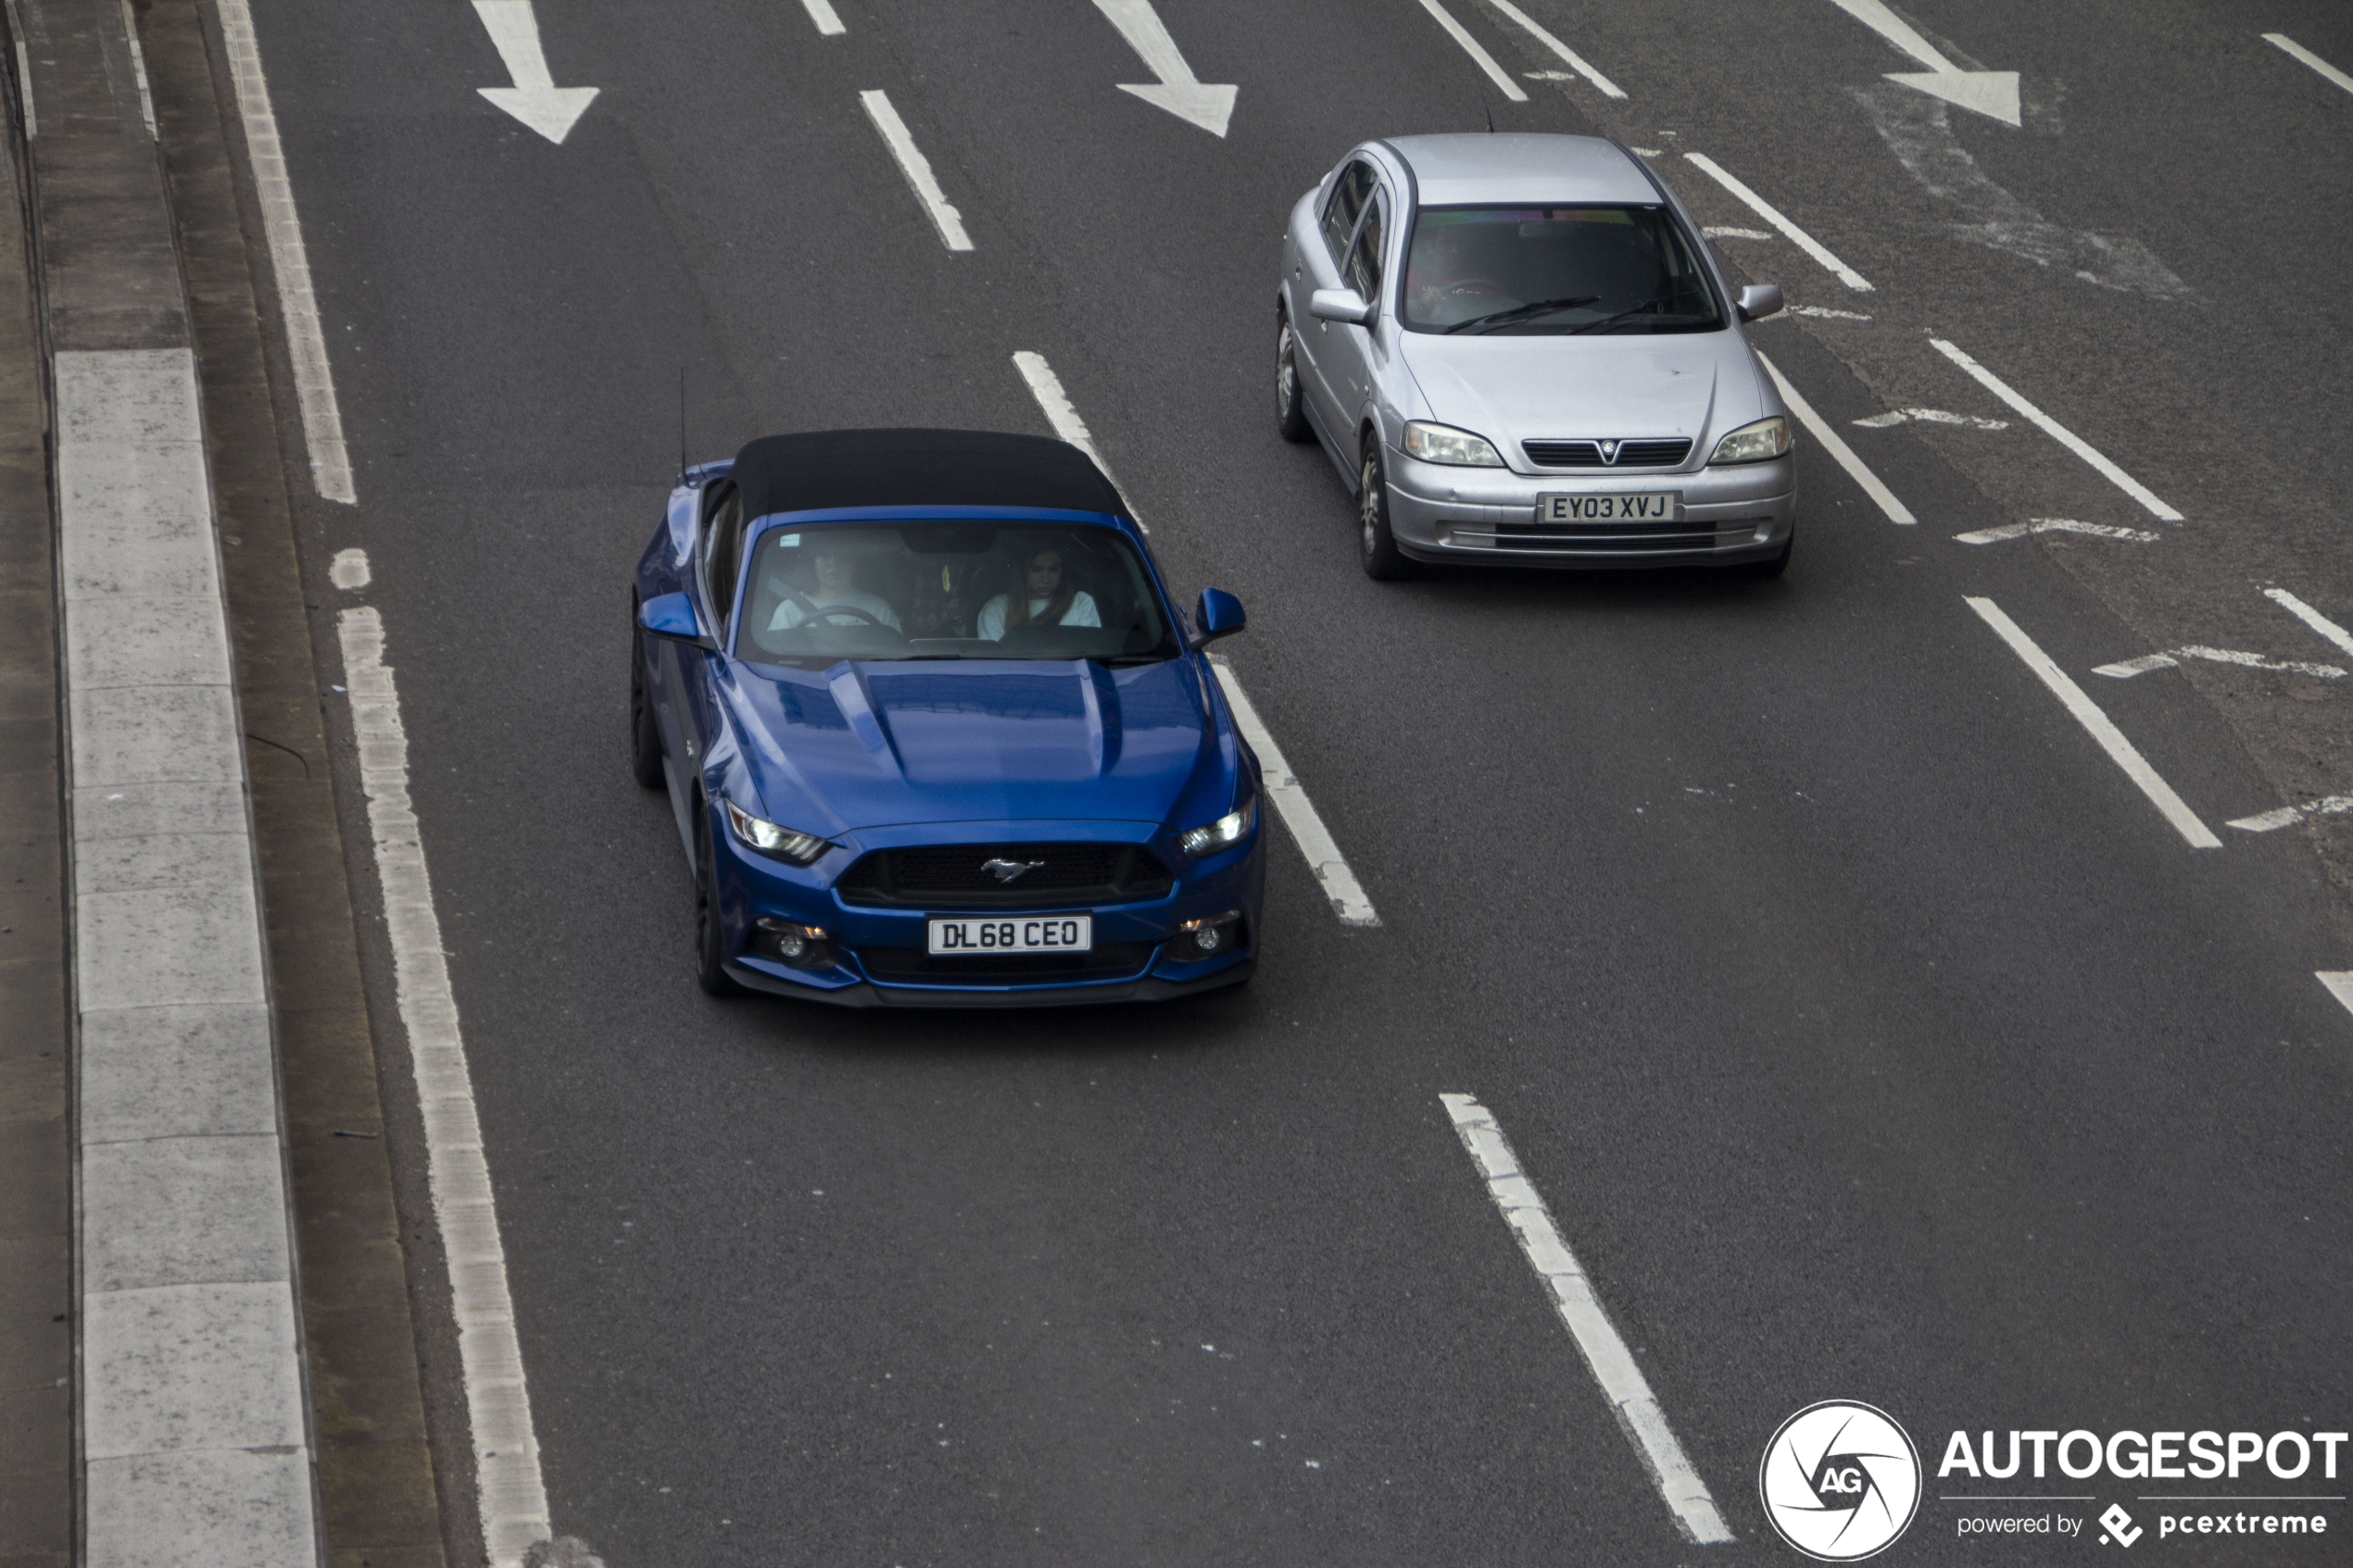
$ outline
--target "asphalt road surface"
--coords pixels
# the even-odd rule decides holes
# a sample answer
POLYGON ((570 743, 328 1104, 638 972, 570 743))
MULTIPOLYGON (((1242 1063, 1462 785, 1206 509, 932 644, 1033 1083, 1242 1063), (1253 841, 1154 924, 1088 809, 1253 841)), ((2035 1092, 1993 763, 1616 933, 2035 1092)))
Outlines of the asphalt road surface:
MULTIPOLYGON (((2225 824, 2353 788, 2347 680, 2261 666, 2353 664, 2263 587, 2348 620, 2346 223, 2353 95, 2261 34, 2353 68, 2353 11, 2325 2, 1906 0, 1904 16, 1957 66, 2021 73, 2017 128, 1884 80, 1922 67, 1833 0, 1524 4, 1626 95, 1609 98, 1497 9, 1445 5, 1526 97, 1513 102, 1417 0, 1164 0, 1156 10, 1199 80, 1239 88, 1222 138, 1117 89, 1152 77, 1087 0, 906 6, 837 0, 838 36, 797 0, 537 9, 552 81, 600 92, 560 145, 482 98, 510 78, 474 6, 257 0, 256 14, 349 440, 359 504, 305 503, 321 609, 379 608, 496 1189, 553 1516, 623 1568, 657 1564, 1388 1564, 1788 1561, 1756 1495, 1765 1442, 1801 1406, 1852 1398, 1895 1414, 1931 1466, 1906 1561, 2074 1561, 2096 1541, 1967 1541, 1934 1466, 1952 1430, 2340 1430, 2353 1415, 2353 1022, 2314 975, 2353 966, 2338 814, 2259 834, 2225 824), (1232 589, 1252 621, 1228 656, 1381 918, 1347 927, 1277 828, 1261 970, 1246 990, 1159 1009, 910 1017, 702 997, 690 972, 690 882, 664 802, 629 782, 624 747, 627 576, 678 461, 680 367, 697 459, 769 432, 880 423, 1050 431, 1014 354, 1052 365, 1180 591, 1232 589), (1777 583, 1678 573, 1361 575, 1344 485, 1318 449, 1284 445, 1273 420, 1274 269, 1288 206, 1360 138, 1486 126, 1618 135, 1694 206, 1729 266, 1803 308, 1751 329, 1760 348, 1918 521, 1897 526, 1806 430, 1795 564, 1777 583), (1441 1094, 1477 1095, 1508 1135, 1737 1540, 1688 1541, 1451 1125, 1441 1094), (1968 600, 1988 599, 2084 689, 2221 846, 2195 849, 1968 600), (951 251, 860 104, 886 91, 970 237, 951 251), (2158 499, 2169 521, 1965 371, 1947 342, 2158 499), (1870 287, 1855 289, 1691 159, 1728 171, 1870 287), (2096 666, 2183 647, 2251 655, 2105 679, 2096 666), (362 592, 328 586, 327 560, 359 546, 373 567, 362 592)), ((2079 1518, 2165 1486, 2051 1478, 2079 1518)), ((2335 1542, 2214 1544, 2208 1561, 2327 1561, 2335 1542)), ((2318 1474, 2173 1491, 2342 1494, 2318 1474)))

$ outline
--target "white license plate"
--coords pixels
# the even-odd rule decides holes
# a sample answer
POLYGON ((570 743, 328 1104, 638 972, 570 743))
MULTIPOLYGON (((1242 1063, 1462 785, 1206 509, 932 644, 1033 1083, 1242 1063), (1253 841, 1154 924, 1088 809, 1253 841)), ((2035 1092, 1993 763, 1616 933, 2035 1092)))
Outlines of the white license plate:
POLYGON ((1025 916, 1006 919, 933 918, 928 921, 928 951, 932 956, 1013 955, 1047 952, 1085 952, 1091 949, 1091 915, 1025 916))
POLYGON ((1676 495, 1672 493, 1633 495, 1586 495, 1549 494, 1539 495, 1537 521, 1550 523, 1631 521, 1670 521, 1676 519, 1676 495))

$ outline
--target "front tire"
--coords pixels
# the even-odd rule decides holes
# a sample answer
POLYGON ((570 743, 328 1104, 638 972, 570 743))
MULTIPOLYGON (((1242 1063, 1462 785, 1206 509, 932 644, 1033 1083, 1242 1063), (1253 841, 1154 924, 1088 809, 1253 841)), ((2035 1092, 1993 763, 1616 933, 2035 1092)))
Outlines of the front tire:
POLYGON ((633 628, 630 692, 632 773, 637 783, 648 789, 663 788, 666 783, 658 725, 645 680, 646 649, 643 631, 633 628))
POLYGON ((724 925, 718 902, 714 857, 709 834, 707 804, 698 801, 695 944, 697 983, 704 992, 715 997, 733 997, 744 994, 744 988, 724 969, 724 925))
POLYGON ((1398 547, 1390 527, 1385 470, 1378 433, 1368 433, 1359 471, 1359 537, 1361 564, 1367 576, 1378 581, 1396 581, 1413 575, 1413 563, 1398 547))
POLYGON ((1278 310, 1277 370, 1277 378, 1278 429, 1284 441, 1302 445, 1315 438, 1304 409, 1302 391, 1296 361, 1295 334, 1287 316, 1278 310))

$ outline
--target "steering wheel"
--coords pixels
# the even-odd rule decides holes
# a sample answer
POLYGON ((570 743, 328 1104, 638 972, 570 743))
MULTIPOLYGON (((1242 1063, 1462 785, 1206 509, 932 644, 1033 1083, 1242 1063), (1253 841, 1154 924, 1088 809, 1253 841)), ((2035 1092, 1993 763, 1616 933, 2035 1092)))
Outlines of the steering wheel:
POLYGON ((820 607, 812 605, 804 619, 805 623, 821 620, 836 623, 836 617, 850 616, 864 623, 884 629, 887 629, 878 617, 857 607, 846 604, 833 604, 820 607))
POLYGON ((1505 293, 1495 281, 1482 276, 1475 276, 1458 280, 1442 287, 1441 293, 1445 295, 1479 295, 1504 296, 1505 293))

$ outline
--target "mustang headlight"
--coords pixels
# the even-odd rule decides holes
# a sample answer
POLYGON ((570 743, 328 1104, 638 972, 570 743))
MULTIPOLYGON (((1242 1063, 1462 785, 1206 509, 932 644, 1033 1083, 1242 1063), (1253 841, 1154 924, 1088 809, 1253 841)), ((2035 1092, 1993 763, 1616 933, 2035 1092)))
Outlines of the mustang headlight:
POLYGON ((831 846, 827 840, 757 818, 723 797, 728 822, 736 841, 752 850, 799 865, 807 866, 821 857, 831 846))
POLYGON ((1189 856, 1201 858, 1232 847, 1246 838, 1254 826, 1256 803, 1254 798, 1233 811, 1209 824, 1188 831, 1179 835, 1179 845, 1189 856))
POLYGON ((1787 420, 1780 416, 1773 416, 1742 427, 1729 433, 1719 442, 1710 461, 1717 464, 1743 463, 1771 459, 1788 454, 1793 444, 1787 420))
POLYGON ((1425 462, 1458 466, 1504 467, 1503 461, 1491 443, 1474 433, 1440 424, 1418 420, 1406 423, 1403 446, 1408 455, 1425 462))

